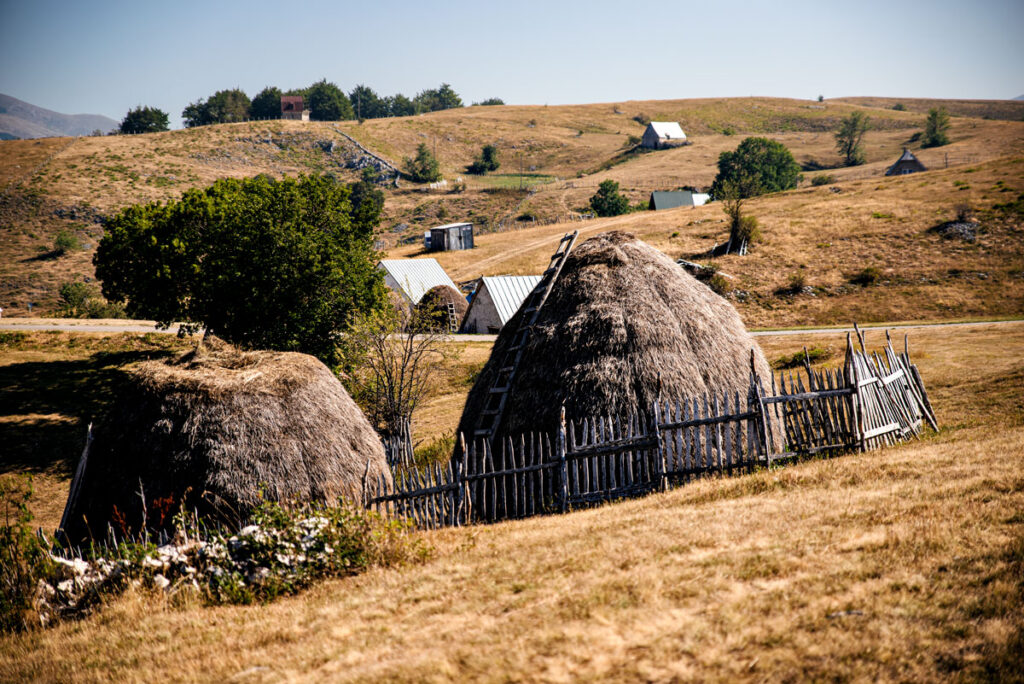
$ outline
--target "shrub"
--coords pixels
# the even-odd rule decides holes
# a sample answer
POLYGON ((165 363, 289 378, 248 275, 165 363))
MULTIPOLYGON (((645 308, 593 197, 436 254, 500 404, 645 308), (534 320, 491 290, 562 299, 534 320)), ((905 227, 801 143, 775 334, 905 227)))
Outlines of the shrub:
POLYGON ((638 123, 643 126, 647 126, 651 120, 646 114, 642 113, 638 113, 638 114, 631 118, 638 123))
POLYGON ((975 216, 973 208, 967 203, 958 203, 953 207, 956 215, 956 221, 961 222, 972 222, 975 216))
POLYGON ((77 237, 70 231, 66 229, 61 229, 55 238, 53 245, 53 251, 59 255, 63 255, 71 251, 80 249, 80 243, 77 237))
POLYGON ((867 267, 862 270, 850 278, 851 283, 867 287, 878 283, 881 279, 882 275, 879 269, 875 267, 867 267))
POLYGON ((600 185, 597 192, 590 198, 590 206, 599 217, 614 216, 629 213, 629 203, 627 198, 619 193, 619 184, 611 180, 605 180, 600 185))
POLYGON ((0 532, 0 632, 17 632, 40 624, 36 607, 36 594, 39 581, 50 577, 53 568, 43 544, 31 528, 32 515, 28 508, 28 503, 32 495, 32 481, 28 478, 21 482, 10 480, 0 480, 0 498, 2 502, 4 519, 0 532))
POLYGON ((417 149, 417 155, 413 158, 406 158, 404 161, 404 171, 412 181, 420 183, 435 182, 442 178, 438 162, 425 143, 420 143, 417 149))
POLYGON ((894 217, 893 213, 874 211, 871 216, 875 219, 890 219, 894 217))
POLYGON ((893 105, 892 109, 896 111, 905 111, 906 109, 905 105, 901 103, 897 103, 893 105))
POLYGON ((414 449, 414 460, 418 465, 446 464, 454 453, 456 440, 454 432, 448 432, 422 446, 419 446, 414 449))
POLYGON ((819 174, 811 177, 811 185, 815 187, 831 184, 835 182, 835 176, 828 174, 819 174))
POLYGON ((627 138, 627 147, 635 147, 640 144, 642 140, 641 137, 634 135, 629 135, 627 138))
POLYGON ((739 221, 739 225, 736 236, 742 240, 746 240, 749 243, 759 242, 762 237, 758 219, 750 215, 742 215, 739 221))
POLYGON ((715 273, 706 281, 708 286, 716 293, 723 297, 729 293, 733 288, 730 280, 719 273, 715 273))

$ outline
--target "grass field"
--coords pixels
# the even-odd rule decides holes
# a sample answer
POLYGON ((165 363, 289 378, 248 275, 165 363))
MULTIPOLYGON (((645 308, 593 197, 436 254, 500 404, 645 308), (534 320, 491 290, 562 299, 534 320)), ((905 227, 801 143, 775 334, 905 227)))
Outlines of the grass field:
MULTIPOLYGON (((427 563, 322 584, 303 594, 263 606, 206 608, 135 591, 112 601, 93 617, 40 632, 0 637, 0 680, 253 680, 523 680, 564 681, 576 679, 884 680, 1013 679, 1022 672, 1024 643, 1024 323, 960 328, 925 328, 911 331, 911 353, 930 392, 943 431, 898 448, 805 463, 779 470, 693 483, 673 491, 583 512, 424 534, 435 553, 427 563)), ((10 341, 0 357, 6 371, 20 363, 61 363, 86 358, 81 387, 104 368, 96 355, 135 343, 143 353, 165 353, 150 342, 63 335, 10 341)), ((807 338, 782 335, 758 338, 770 359, 799 350, 807 338)), ((456 387, 484 355, 481 348, 463 355, 444 403, 458 403, 456 387)), ((55 474, 53 487, 41 493, 43 508, 59 508, 67 475, 55 474)), ((23 393, 57 376, 41 369, 37 375, 17 374, 23 393)), ((842 348, 842 335, 814 336, 814 344, 842 348)), ((881 342, 881 333, 868 333, 869 348, 881 342)), ((60 408, 55 398, 39 412, 60 408)))
MULTIPOLYGON (((0 142, 0 304, 8 315, 27 315, 30 301, 44 314, 54 311, 61 282, 93 277, 92 250, 102 234, 101 218, 129 204, 175 198, 188 188, 205 186, 222 177, 330 172, 348 180, 355 175, 324 149, 329 142, 345 145, 338 128, 398 164, 425 141, 435 150, 448 181, 462 175, 466 189, 429 191, 408 184, 388 192, 379 238, 388 245, 417 237, 430 226, 467 219, 485 230, 523 214, 545 220, 582 210, 602 179, 618 180, 632 203, 646 201, 651 190, 710 184, 719 153, 735 148, 746 135, 765 135, 787 144, 800 164, 823 166, 842 189, 860 184, 858 194, 835 197, 825 216, 798 214, 804 222, 822 221, 849 234, 870 225, 858 211, 875 191, 899 198, 906 185, 881 175, 907 145, 933 170, 919 181, 952 172, 1024 155, 1024 128, 1018 103, 942 101, 954 113, 950 145, 925 151, 910 137, 923 126, 925 110, 939 102, 906 100, 907 111, 892 111, 895 100, 882 98, 816 102, 775 98, 721 98, 694 100, 639 101, 551 107, 537 106, 467 107, 422 116, 335 123, 281 121, 240 123, 145 135, 0 142), (631 148, 630 137, 642 134, 640 119, 679 120, 692 143, 684 148, 622 157, 625 161, 597 172, 631 148), (875 127, 865 137, 866 165, 840 169, 832 132, 842 117, 856 110, 868 113, 875 127), (466 175, 465 168, 487 143, 499 146, 502 164, 498 175, 480 178, 466 175), (62 257, 49 255, 55 235, 62 229, 73 232, 87 248, 62 257), (529 179, 530 195, 518 191, 520 166, 529 179)), ((943 211, 962 198, 989 204, 988 189, 972 181, 957 187, 929 181, 929 186, 913 195, 943 211)), ((793 229, 790 212, 801 203, 797 200, 765 198, 767 218, 776 234, 793 229)), ((774 301, 761 311, 792 310, 792 302, 774 301)), ((1002 171, 1012 181, 1021 179, 1020 168, 1006 167, 1002 171)), ((763 250, 770 260, 781 255, 769 241, 763 250)), ((981 292, 976 300, 986 302, 989 293, 981 292)), ((721 213, 705 209, 717 222, 721 213)), ((808 170, 805 186, 817 172, 808 170)))

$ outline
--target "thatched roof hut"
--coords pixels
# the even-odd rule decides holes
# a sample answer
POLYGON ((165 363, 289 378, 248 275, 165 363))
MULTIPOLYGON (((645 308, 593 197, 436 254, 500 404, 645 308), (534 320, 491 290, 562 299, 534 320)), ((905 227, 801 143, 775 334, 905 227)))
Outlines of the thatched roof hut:
POLYGON ((342 496, 358 500, 369 462, 369 478, 391 478, 382 444, 371 425, 331 371, 314 357, 298 353, 242 352, 219 343, 186 355, 174 362, 148 361, 131 368, 126 385, 108 419, 96 428, 77 496, 68 505, 65 531, 70 539, 105 538, 109 522, 118 534, 138 532, 142 527, 144 493, 147 528, 165 530, 182 505, 227 523, 237 523, 263 499, 277 501, 335 501, 342 496))
POLYGON ((448 285, 437 285, 426 292, 416 306, 416 312, 423 320, 428 321, 433 328, 457 332, 468 309, 469 305, 465 297, 456 289, 448 285))
MULTIPOLYGON (((622 416, 641 410, 646 413, 659 394, 664 399, 679 399, 729 391, 746 398, 749 386, 751 350, 755 351, 755 366, 764 382, 769 382, 770 366, 733 306, 679 267, 672 259, 626 232, 607 232, 591 238, 571 252, 537 320, 533 334, 523 352, 508 398, 498 437, 531 431, 556 431, 560 405, 565 404, 567 419, 603 415, 622 416)), ((489 360, 469 394, 458 430, 470 439, 505 350, 512 343, 522 310, 501 331, 489 360)))

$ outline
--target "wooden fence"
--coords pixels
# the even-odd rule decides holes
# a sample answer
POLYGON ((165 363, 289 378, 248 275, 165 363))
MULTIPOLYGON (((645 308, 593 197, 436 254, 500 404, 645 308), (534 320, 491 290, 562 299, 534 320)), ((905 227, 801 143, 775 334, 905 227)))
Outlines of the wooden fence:
POLYGON ((924 421, 938 429, 917 368, 910 362, 906 341, 902 353, 896 354, 889 339, 882 354, 867 354, 858 330, 859 352, 848 339, 844 368, 816 370, 805 364, 804 375, 790 373, 771 378, 772 394, 767 395, 757 374, 751 372, 748 392, 653 402, 649 409, 621 417, 606 416, 566 422, 563 411, 559 429, 553 434, 536 432, 515 436, 494 447, 485 440, 461 442, 455 458, 445 465, 416 466, 407 432, 386 444, 394 486, 383 480, 363 482, 366 506, 386 514, 408 518, 422 529, 519 518, 571 510, 668 489, 702 476, 735 474, 816 454, 830 455, 894 444, 919 434, 924 421))

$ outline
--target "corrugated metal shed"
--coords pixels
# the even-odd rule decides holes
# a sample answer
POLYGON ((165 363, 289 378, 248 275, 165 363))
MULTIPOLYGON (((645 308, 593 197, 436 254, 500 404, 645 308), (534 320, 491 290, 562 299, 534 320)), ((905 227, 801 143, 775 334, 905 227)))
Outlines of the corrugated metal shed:
POLYGON ((381 260, 378 265, 385 273, 385 281, 388 286, 401 294, 413 304, 417 304, 426 292, 437 285, 447 285, 457 290, 458 289, 454 283, 436 260, 432 258, 423 259, 407 259, 381 260))
POLYGON ((656 122, 652 121, 649 125, 661 140, 682 140, 686 138, 685 134, 681 128, 678 122, 656 122))
POLYGON ((696 193, 687 190, 685 191, 655 191, 651 193, 649 204, 649 209, 656 210, 670 209, 682 206, 688 207, 701 206, 708 201, 709 195, 705 193, 696 193))
POLYGON ((482 278, 481 288, 486 287, 494 304, 502 325, 508 322, 518 310, 526 298, 541 280, 541 275, 512 276, 506 275, 504 276, 491 276, 482 278))

